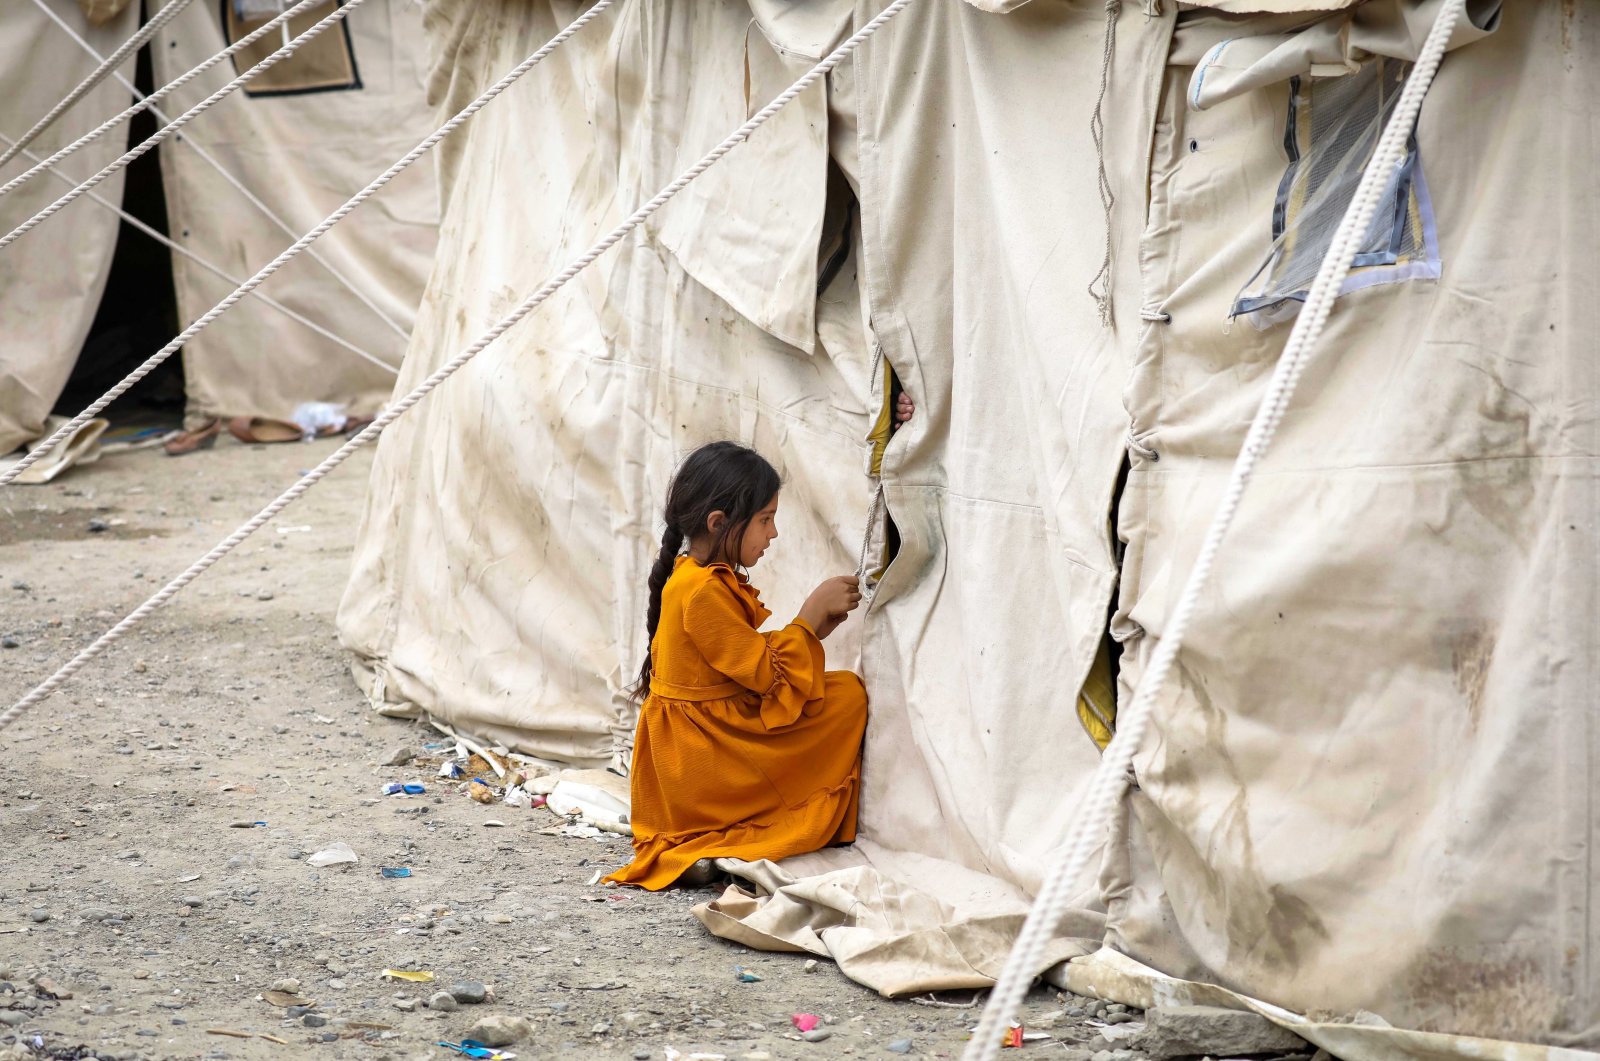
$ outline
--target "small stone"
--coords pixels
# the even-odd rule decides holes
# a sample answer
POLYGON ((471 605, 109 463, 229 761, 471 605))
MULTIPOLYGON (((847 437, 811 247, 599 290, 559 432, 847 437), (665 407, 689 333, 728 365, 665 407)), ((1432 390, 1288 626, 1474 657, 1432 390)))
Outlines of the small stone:
POLYGON ((90 519, 86 527, 90 533, 101 533, 109 529, 109 523, 100 519, 90 519))
POLYGON ((9 1027, 18 1027, 26 1021, 27 1017, 25 1013, 13 1010, 0 1010, 0 1023, 9 1027))
POLYGON ((73 992, 64 988, 51 978, 47 976, 40 976, 33 980, 35 992, 39 997, 47 999, 69 1000, 73 998, 73 992))
POLYGON ((182 900, 183 905, 191 909, 198 909, 204 905, 204 900, 201 896, 184 896, 182 900))
POLYGON ((448 990, 456 1002, 464 1004, 482 1004, 494 996, 492 992, 483 982, 473 981, 453 983, 448 990))
POLYGON ((637 1050, 632 1054, 634 1061, 650 1061, 653 1055, 649 1050, 637 1050))
POLYGON ((309 1007, 302 1005, 290 1005, 285 1011, 286 1018, 293 1020, 299 1019, 304 1016, 310 1011, 309 1007))
POLYGON ((342 979, 334 978, 327 981, 327 985, 330 989, 337 990, 343 990, 346 988, 346 984, 342 979))
POLYGON ((446 991, 439 991, 432 995, 426 1003, 429 1009, 441 1012, 453 1012, 459 1008, 459 1004, 453 995, 446 991))
POLYGON ((898 1054, 910 1054, 913 1044, 912 1040, 907 1038, 893 1040, 887 1044, 887 1048, 890 1052, 898 1054))
POLYGON ((1134 1014, 1124 1011, 1112 1011, 1103 1018, 1106 1024, 1114 1025, 1137 1022, 1139 1018, 1134 1014))
POLYGON ((418 756, 415 750, 409 747, 403 746, 393 752, 390 757, 381 764, 385 766, 404 766, 418 756))
POLYGON ((305 1027, 314 1028, 325 1027, 328 1021, 326 1017, 313 1012, 309 1012, 304 1014, 300 1019, 302 1023, 305 1027))
POLYGON ((20 643, 15 637, 9 636, 4 636, 0 638, 0 648, 13 649, 20 647, 20 643))
POLYGON ((403 1012, 411 1012, 415 1011, 417 1004, 417 1000, 412 998, 394 999, 393 1004, 395 1008, 403 1012))
POLYGON ((50 915, 47 911, 40 909, 35 909, 29 913, 30 920, 36 923, 43 923, 50 920, 50 915))
POLYGON ((137 980, 148 980, 151 976, 151 970, 141 968, 133 970, 132 977, 137 980))
POLYGON ((299 995, 303 985, 299 979, 290 977, 292 978, 285 978, 274 981, 271 989, 277 991, 292 995, 299 995))
POLYGON ((1146 1029, 1128 1043, 1136 1051, 1158 1061, 1180 1056, 1201 1055, 1227 1057, 1303 1050, 1307 1044, 1300 1037, 1251 1012, 1204 1006, 1171 1006, 1154 1008, 1146 1012, 1146 1029))
POLYGON ((146 673, 148 669, 146 662, 142 660, 136 660, 132 666, 132 669, 135 673, 142 674, 146 673))
POLYGON ((808 974, 815 973, 821 965, 816 959, 807 959, 803 966, 803 973, 808 974))
POLYGON ((339 1037, 337 1033, 330 1031, 321 1033, 320 1040, 324 1042, 333 1042, 337 1041, 339 1037))
POLYGON ((825 1041, 831 1037, 832 1032, 823 1028, 814 1028, 801 1034, 801 1037, 804 1041, 813 1043, 825 1041))
POLYGON ((532 1034, 534 1029, 530 1021, 523 1017, 496 1014, 482 1018, 475 1022, 465 1037, 473 1039, 491 1047, 509 1046, 532 1034))
POLYGON ((256 595, 256 599, 260 601, 270 601, 274 599, 274 594, 268 590, 261 590, 256 595))

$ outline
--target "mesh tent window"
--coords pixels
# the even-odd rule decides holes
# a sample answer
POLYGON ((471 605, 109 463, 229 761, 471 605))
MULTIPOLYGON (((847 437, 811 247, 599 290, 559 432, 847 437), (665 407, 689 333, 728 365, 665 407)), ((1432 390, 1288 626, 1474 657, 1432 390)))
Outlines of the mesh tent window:
MULTIPOLYGON (((1350 75, 1328 79, 1291 78, 1284 144, 1289 162, 1279 186, 1272 215, 1273 250, 1233 302, 1232 316, 1249 315, 1263 326, 1297 314, 1397 100, 1410 66, 1397 61, 1377 58, 1350 75)), ((1433 211, 1413 130, 1404 159, 1391 176, 1341 293, 1375 285, 1441 276, 1433 211)))
MULTIPOLYGON (((242 90, 249 96, 276 96, 329 91, 354 90, 362 88, 347 19, 299 48, 292 56, 263 72, 242 90)), ((281 35, 270 33, 232 57, 236 71, 241 73, 251 68, 293 38, 330 14, 343 0, 328 0, 289 20, 281 35)), ((293 5, 293 0, 220 0, 225 41, 230 45, 293 5)))

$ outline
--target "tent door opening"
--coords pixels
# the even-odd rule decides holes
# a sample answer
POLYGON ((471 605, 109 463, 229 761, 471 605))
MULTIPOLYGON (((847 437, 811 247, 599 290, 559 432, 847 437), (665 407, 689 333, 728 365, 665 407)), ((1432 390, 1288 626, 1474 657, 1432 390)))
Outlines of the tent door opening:
MULTIPOLYGON (((91 328, 79 352, 72 374, 55 407, 56 414, 71 416, 92 402, 178 333, 179 324, 170 250, 124 221, 119 226, 112 267, 91 328)), ((107 408, 103 415, 115 421, 135 420, 177 426, 184 410, 185 388, 181 359, 174 356, 107 408)), ((160 232, 170 235, 158 147, 135 161, 126 170, 122 209, 160 232)), ((158 129, 154 117, 148 109, 134 117, 128 132, 129 147, 140 143, 158 129)), ((142 92, 154 91, 150 49, 147 45, 137 55, 135 83, 142 92)))

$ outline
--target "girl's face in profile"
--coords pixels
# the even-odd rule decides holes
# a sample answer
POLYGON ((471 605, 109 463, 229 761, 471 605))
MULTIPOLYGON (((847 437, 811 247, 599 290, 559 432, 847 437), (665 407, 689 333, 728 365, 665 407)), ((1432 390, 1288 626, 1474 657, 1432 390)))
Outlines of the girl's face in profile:
POLYGON ((751 518, 738 545, 738 563, 745 568, 751 568, 760 560, 770 545, 778 536, 776 517, 779 499, 777 494, 751 518))

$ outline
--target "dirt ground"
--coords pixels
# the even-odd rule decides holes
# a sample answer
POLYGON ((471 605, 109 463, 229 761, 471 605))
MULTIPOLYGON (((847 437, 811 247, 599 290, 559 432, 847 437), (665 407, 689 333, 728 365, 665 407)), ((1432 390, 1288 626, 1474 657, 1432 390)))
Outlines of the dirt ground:
MULTIPOLYGON (((478 805, 434 781, 432 769, 381 767, 396 748, 440 739, 429 727, 372 716, 349 676, 333 625, 370 464, 361 453, 0 737, 0 1058, 19 1041, 35 1045, 21 1056, 128 1058, 453 1058, 437 1041, 458 1042, 480 1016, 526 1016, 534 1031, 509 1049, 523 1058, 668 1058, 700 1052, 745 1059, 899 1055, 958 1057, 978 1012, 881 999, 824 962, 807 973, 803 956, 754 953, 711 937, 689 913, 709 892, 619 893, 588 882, 626 860, 626 840, 543 836, 558 820, 547 811, 478 805), (422 1004, 438 989, 466 979, 490 984, 494 1001, 442 1013, 422 1004), (262 997, 284 978, 298 979, 310 1019, 262 997), (306 856, 341 841, 360 857, 354 866, 313 869, 306 856), (822 1014, 826 1041, 800 1041, 792 1014, 822 1014), (426 796, 384 798, 386 781, 423 781, 426 796), (385 980, 384 969, 431 970, 434 985, 385 980), (379 867, 411 867, 410 879, 384 879, 379 867), (760 982, 739 982, 736 965, 755 971, 760 982)), ((0 706, 7 706, 271 499, 335 443, 247 447, 225 439, 213 450, 174 460, 152 450, 112 456, 45 486, 0 488, 0 636, 0 706)), ((1054 1038, 1014 1052, 1064 1056, 1063 1046, 1095 1036, 1051 991, 1030 998, 1028 1019, 1049 1024, 1054 1038)))

